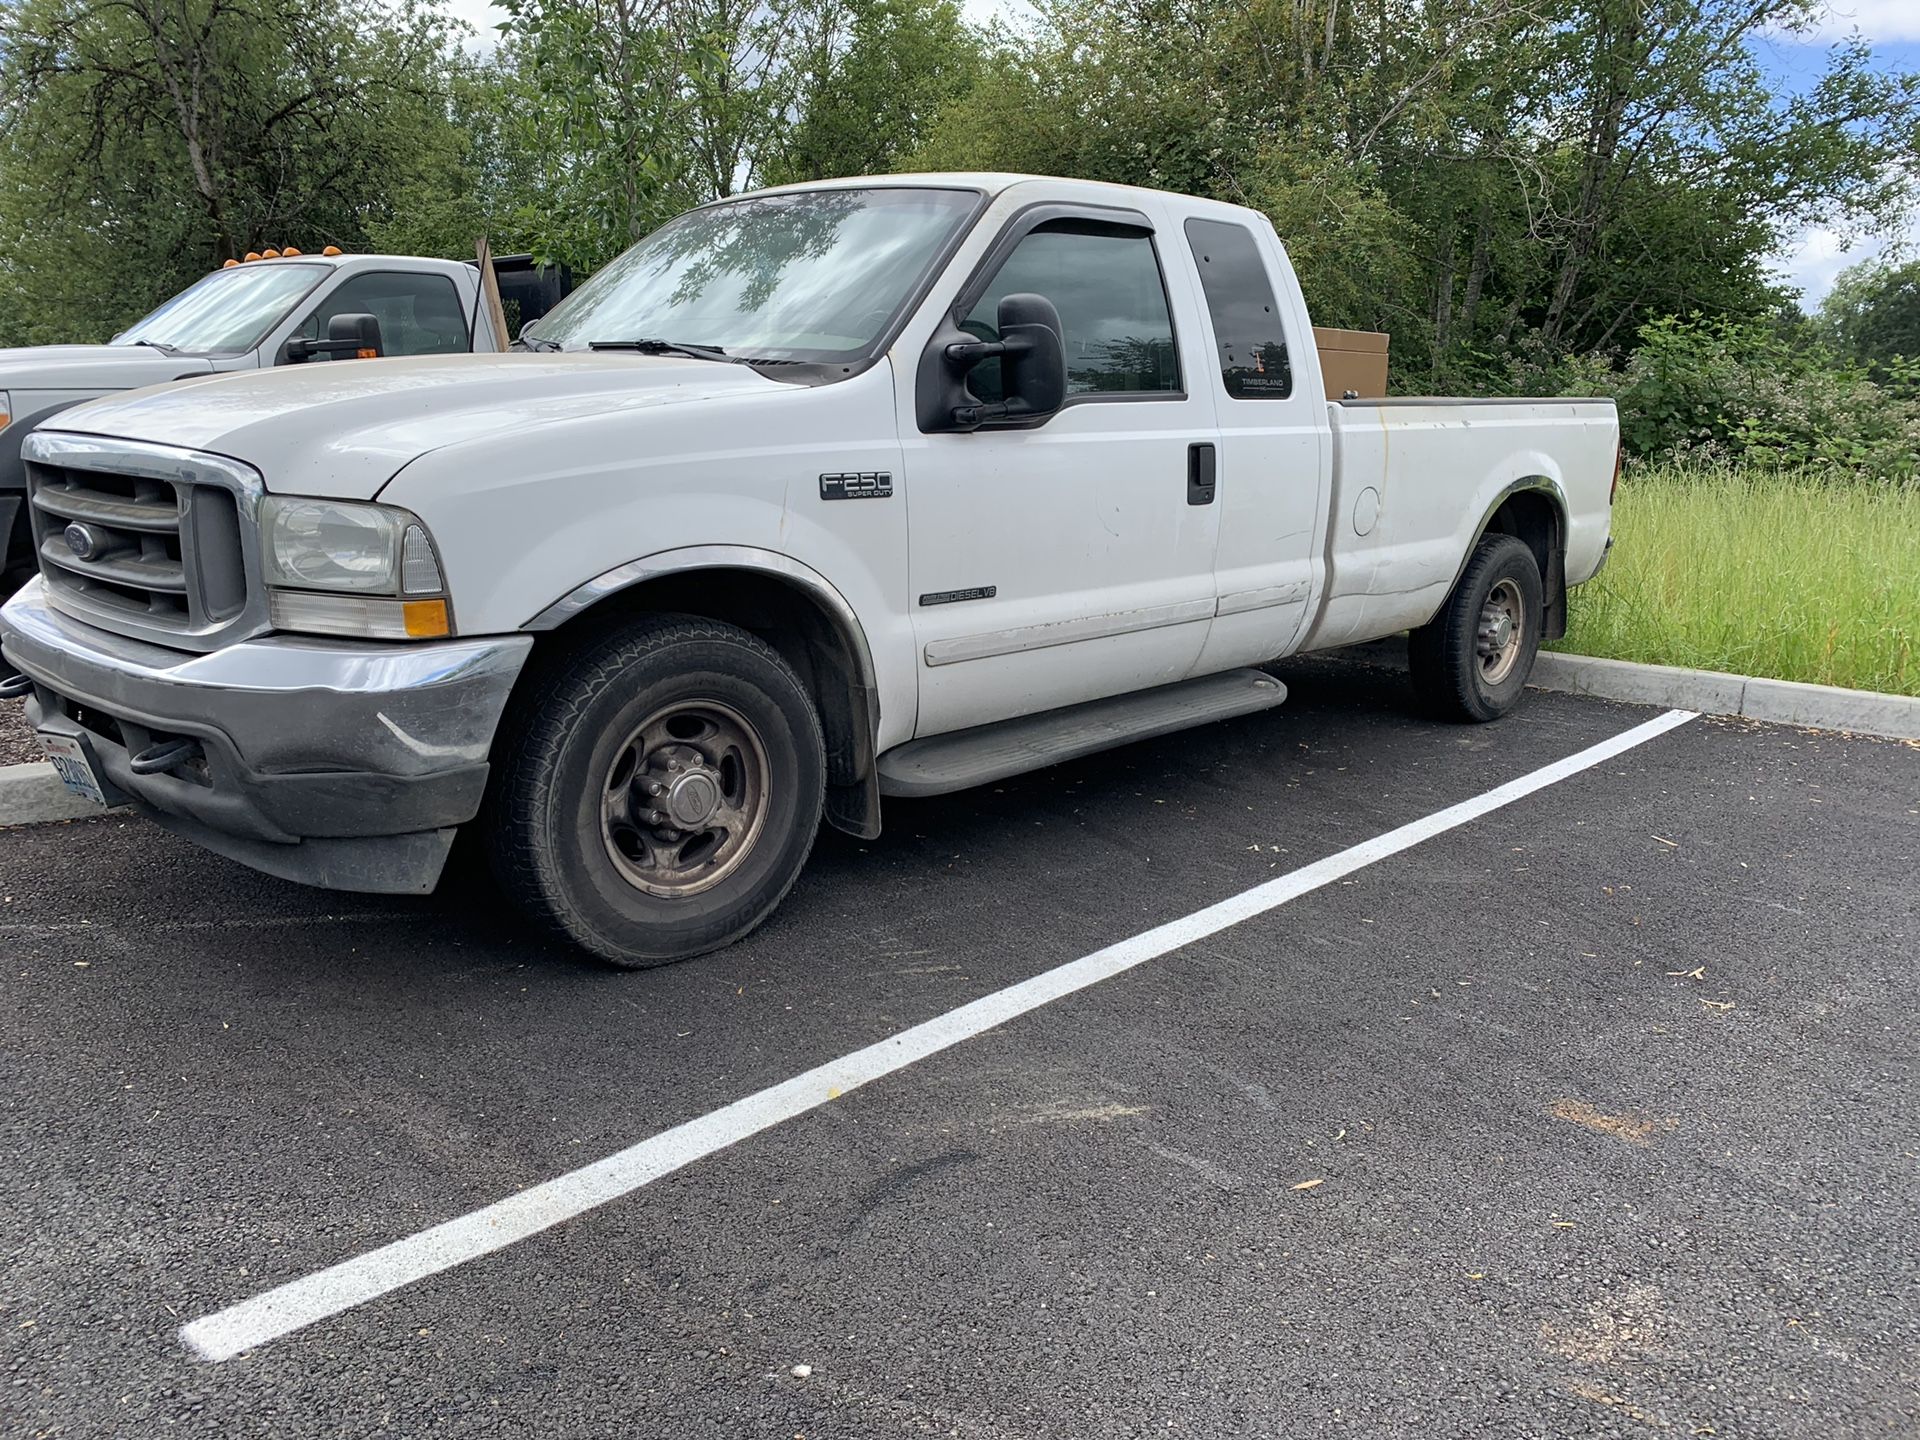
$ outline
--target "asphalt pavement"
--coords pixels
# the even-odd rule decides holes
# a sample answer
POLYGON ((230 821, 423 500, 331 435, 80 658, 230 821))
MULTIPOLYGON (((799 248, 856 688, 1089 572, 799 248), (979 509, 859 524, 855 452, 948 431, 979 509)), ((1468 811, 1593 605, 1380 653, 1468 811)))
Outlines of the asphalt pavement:
POLYGON ((803 881, 771 923, 734 949, 664 970, 621 974, 533 938, 474 895, 422 901, 328 895, 257 876, 128 817, 0 832, 0 1077, 8 1168, 0 1181, 0 1434, 29 1436, 1058 1437, 1103 1436, 1871 1436, 1920 1434, 1920 1069, 1914 1061, 1920 981, 1920 748, 1702 718, 1486 816, 873 1083, 556 1228, 214 1365, 190 1355, 177 1330, 193 1319, 512 1194, 932 1017, 1462 801, 1629 729, 1657 712, 1541 693, 1501 724, 1460 729, 1418 719, 1393 673, 1311 663, 1287 668, 1286 707, 942 800, 892 804, 879 841, 824 835, 803 881))

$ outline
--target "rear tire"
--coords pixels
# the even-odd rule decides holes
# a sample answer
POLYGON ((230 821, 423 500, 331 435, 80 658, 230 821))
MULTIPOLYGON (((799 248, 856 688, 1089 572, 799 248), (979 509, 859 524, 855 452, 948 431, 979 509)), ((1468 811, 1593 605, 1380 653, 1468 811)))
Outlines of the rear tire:
POLYGON ((1541 641, 1544 616, 1542 581, 1537 561, 1527 545, 1511 535, 1491 534, 1479 541, 1464 572, 1438 615, 1427 625, 1412 632, 1409 647, 1410 672, 1422 706, 1442 719, 1479 722, 1494 720, 1509 711, 1521 699, 1541 641))
POLYGON ((498 747, 494 788, 482 821, 493 873, 501 887, 537 925, 616 965, 638 969, 690 957, 739 940, 767 917, 797 880, 817 834, 825 796, 825 750, 814 704, 793 669, 766 643, 737 627, 694 618, 661 617, 605 638, 544 672, 515 703, 498 747))

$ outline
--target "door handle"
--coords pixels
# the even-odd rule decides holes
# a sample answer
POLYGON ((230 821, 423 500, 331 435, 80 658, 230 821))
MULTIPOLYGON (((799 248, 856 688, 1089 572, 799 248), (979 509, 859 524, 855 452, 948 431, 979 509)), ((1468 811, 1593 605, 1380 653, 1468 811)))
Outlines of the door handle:
POLYGON ((1216 492, 1216 446, 1209 442, 1190 444, 1188 453, 1187 502, 1190 506, 1213 504, 1216 492))

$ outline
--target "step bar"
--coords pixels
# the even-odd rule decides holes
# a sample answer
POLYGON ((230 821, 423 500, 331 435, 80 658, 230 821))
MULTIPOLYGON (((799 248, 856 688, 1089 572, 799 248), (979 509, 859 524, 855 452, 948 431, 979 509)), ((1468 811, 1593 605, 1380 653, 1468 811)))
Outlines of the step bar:
POLYGON ((877 761, 882 795, 909 798, 933 796, 970 788, 1123 745, 1208 723, 1274 708, 1286 700, 1286 686, 1260 670, 1240 669, 908 742, 881 755, 877 761))

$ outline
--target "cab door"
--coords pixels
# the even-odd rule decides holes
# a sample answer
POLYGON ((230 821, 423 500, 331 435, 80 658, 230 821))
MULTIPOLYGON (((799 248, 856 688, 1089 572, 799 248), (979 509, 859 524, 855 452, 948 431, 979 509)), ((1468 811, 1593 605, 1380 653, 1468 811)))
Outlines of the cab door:
POLYGON ((1324 527, 1330 501, 1331 441, 1325 400, 1314 384, 1296 385, 1292 358, 1313 341, 1300 306, 1287 304, 1299 292, 1274 235, 1258 233, 1233 211, 1188 218, 1182 223, 1183 273, 1198 279, 1198 308, 1212 341, 1207 387, 1218 391, 1220 540, 1214 568, 1219 604, 1202 665, 1207 671, 1265 662, 1284 654, 1296 644, 1323 571, 1324 527))
MULTIPOLYGON (((1219 509, 1211 486, 1217 438, 1212 395, 1190 379, 1166 279, 1165 239, 1144 212, 1046 203, 1016 214, 959 293, 950 313, 963 330, 993 341, 999 299, 1012 293, 1038 293, 1053 302, 1061 317, 1068 372, 1068 402, 1045 421, 987 426, 970 433, 904 434, 912 610, 919 673, 918 735, 925 736, 1180 680, 1194 671, 1212 622, 1219 509)), ((983 403, 1000 399, 997 359, 973 370, 968 386, 983 403)))

